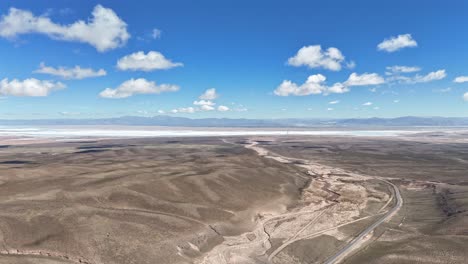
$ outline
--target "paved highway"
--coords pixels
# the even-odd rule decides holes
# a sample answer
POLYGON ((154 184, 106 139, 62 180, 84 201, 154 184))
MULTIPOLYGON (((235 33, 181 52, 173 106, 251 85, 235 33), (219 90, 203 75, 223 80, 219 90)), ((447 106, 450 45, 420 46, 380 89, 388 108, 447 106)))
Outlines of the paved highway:
POLYGON ((393 187, 394 193, 394 197, 396 198, 396 202, 395 206, 391 209, 375 222, 364 230, 356 237, 352 240, 343 248, 334 255, 324 262, 324 264, 332 264, 337 263, 341 260, 345 258, 348 254, 362 246, 363 243, 361 243, 364 237, 365 237, 375 230, 379 226, 384 222, 388 220, 402 207, 403 201, 399 190, 397 186, 390 182, 386 180, 380 179, 393 187))

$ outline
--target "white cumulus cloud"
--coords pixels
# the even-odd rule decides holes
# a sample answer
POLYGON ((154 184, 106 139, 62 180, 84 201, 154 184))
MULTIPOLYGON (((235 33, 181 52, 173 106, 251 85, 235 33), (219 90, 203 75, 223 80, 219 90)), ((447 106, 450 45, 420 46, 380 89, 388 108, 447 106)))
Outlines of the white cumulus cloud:
POLYGON ((63 25, 55 23, 48 16, 36 16, 30 11, 13 8, 10 8, 8 14, 2 16, 0 20, 0 36, 9 39, 13 39, 19 35, 34 33, 46 35, 53 39, 86 43, 91 45, 101 52, 116 48, 125 45, 130 36, 127 30, 127 24, 117 16, 117 15, 112 9, 106 8, 97 4, 92 13, 92 17, 86 21, 80 20, 68 25, 63 25))
POLYGON ((167 69, 171 69, 171 68, 183 66, 183 63, 176 63, 169 60, 162 54, 156 51, 149 51, 146 55, 143 51, 139 51, 126 56, 125 56, 118 60, 117 64, 117 68, 121 70, 130 70, 134 71, 138 70, 145 71, 150 71, 167 69))
POLYGON ((203 94, 199 96, 199 99, 204 100, 213 100, 219 97, 220 96, 216 93, 216 89, 214 88, 209 88, 211 89, 207 89, 203 94))
POLYGON ((361 104, 364 106, 370 106, 374 103, 370 102, 366 102, 366 103, 361 104))
POLYGON ((26 79, 21 81, 21 80, 14 79, 10 81, 6 78, 0 81, 0 95, 23 96, 31 96, 35 97, 42 96, 46 96, 52 91, 61 89, 65 88, 65 85, 59 82, 46 81, 33 78, 26 79))
POLYGON ((231 109, 229 107, 222 105, 221 105, 217 107, 218 111, 223 112, 228 111, 231 109))
POLYGON ((352 73, 349 77, 347 81, 345 83, 346 86, 361 86, 374 85, 378 85, 383 83, 386 81, 381 76, 376 73, 365 73, 361 75, 359 75, 356 73, 352 73))
POLYGON ((333 100, 335 101, 330 101, 329 104, 337 104, 341 101, 337 100, 333 100))
POLYGON ((455 78, 454 81, 456 83, 461 83, 468 82, 468 76, 459 76, 455 78))
POLYGON ((215 105, 215 103, 211 101, 207 100, 201 100, 197 101, 194 101, 193 104, 199 106, 206 105, 211 106, 215 105))
MULTIPOLYGON (((199 100, 192 101, 194 106, 177 108, 170 111, 170 112, 175 114, 180 113, 192 113, 210 111, 215 111, 224 112, 232 110, 224 105, 220 105, 216 107, 216 103, 213 100, 217 99, 220 96, 217 93, 215 88, 211 88, 206 90, 203 94, 199 96, 199 100)), ((232 111, 246 111, 248 110, 241 105, 238 105, 242 108, 235 109, 232 111)))
MULTIPOLYGON (((339 71, 342 67, 342 63, 344 62, 345 58, 339 49, 331 47, 326 50, 322 50, 321 45, 313 45, 309 46, 305 46, 300 49, 299 50, 296 55, 288 59, 288 65, 299 67, 300 66, 307 66, 310 68, 322 68, 334 71, 339 71)), ((355 65, 353 61, 350 66, 355 65)))
POLYGON ((385 81, 382 77, 375 73, 366 73, 359 75, 356 73, 352 73, 349 77, 347 81, 343 83, 337 82, 331 86, 327 86, 325 82, 326 81, 326 77, 320 74, 313 75, 309 76, 305 83, 299 85, 289 80, 285 80, 274 90, 274 94, 278 96, 304 96, 314 94, 323 94, 325 95, 333 93, 337 93, 337 94, 349 92, 351 86, 359 86, 376 85, 384 83, 385 81))
POLYGON ((468 92, 466 92, 465 94, 464 92, 463 99, 463 100, 468 102, 468 92))
POLYGON ((158 85, 153 81, 149 81, 143 78, 137 79, 131 79, 124 82, 114 89, 110 88, 107 88, 100 93, 99 95, 104 98, 113 98, 115 99, 120 98, 124 98, 129 97, 135 94, 158 94, 164 92, 174 92, 179 90, 179 86, 170 84, 164 84, 158 85))
POLYGON ((320 74, 319 74, 309 76, 305 83, 300 85, 288 80, 284 80, 274 91, 274 94, 280 96, 287 96, 291 95, 298 96, 303 96, 313 94, 320 94, 326 92, 327 88, 325 84, 326 77, 320 74))
POLYGON ((34 71, 36 73, 47 74, 51 75, 58 76, 65 79, 82 79, 94 77, 104 76, 107 74, 104 69, 94 70, 90 68, 81 68, 80 66, 76 66, 73 68, 60 67, 56 68, 47 66, 43 63, 41 63, 38 70, 34 71))
POLYGON ((388 52, 394 52, 403 48, 410 47, 417 47, 417 42, 412 38, 411 34, 401 34, 403 35, 393 36, 385 40, 378 44, 377 48, 380 50, 388 52))
POLYGON ((342 94, 340 93, 345 93, 350 91, 349 87, 342 83, 338 83, 340 82, 334 84, 330 87, 328 87, 326 92, 324 93, 326 94, 333 93, 342 94))
POLYGON ((215 109, 213 106, 209 105, 201 105, 200 108, 200 110, 205 111, 211 111, 215 109))

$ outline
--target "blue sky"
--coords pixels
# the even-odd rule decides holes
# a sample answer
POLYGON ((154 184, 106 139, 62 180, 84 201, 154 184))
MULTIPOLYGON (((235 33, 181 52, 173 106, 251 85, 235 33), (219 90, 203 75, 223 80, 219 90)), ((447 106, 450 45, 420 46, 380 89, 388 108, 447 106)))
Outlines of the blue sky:
POLYGON ((285 118, 346 117, 447 116, 468 116, 468 30, 468 2, 464 1, 385 1, 152 1, 45 1, 5 0, 0 2, 0 118, 94 118, 133 115, 149 116, 163 114, 196 118, 206 117, 285 118))

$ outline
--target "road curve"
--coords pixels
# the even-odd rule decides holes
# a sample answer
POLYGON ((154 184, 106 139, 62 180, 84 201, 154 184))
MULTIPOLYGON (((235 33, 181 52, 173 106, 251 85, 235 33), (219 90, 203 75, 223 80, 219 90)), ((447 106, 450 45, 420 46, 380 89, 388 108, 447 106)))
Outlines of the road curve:
POLYGON ((332 264, 337 263, 346 257, 348 254, 362 246, 362 239, 368 235, 384 222, 388 220, 401 208, 403 204, 403 200, 401 196, 400 192, 397 186, 390 182, 386 180, 380 179, 381 180, 388 184, 393 188, 394 192, 394 197, 396 198, 396 202, 395 206, 391 209, 375 222, 364 230, 356 237, 352 240, 343 248, 324 262, 324 264, 332 264))
MULTIPOLYGON (((340 262, 342 260, 353 251, 357 249, 363 245, 363 239, 372 232, 379 226, 384 222, 388 220, 401 208, 403 204, 403 200, 400 192, 397 186, 385 179, 378 177, 372 177, 372 178, 380 180, 391 186, 394 192, 393 197, 396 201, 395 206, 389 210, 381 217, 373 223, 360 233, 353 239, 344 247, 332 256, 327 259, 323 264, 332 264, 340 262)), ((260 156, 266 156, 270 153, 266 149, 255 147, 259 143, 255 141, 250 141, 250 144, 245 147, 255 150, 260 156)), ((286 161, 290 162, 292 160, 301 160, 299 159, 295 159, 278 155, 273 156, 268 156, 268 157, 284 163, 286 161)), ((281 249, 270 256, 267 260, 271 263, 272 259, 281 249)), ((378 211, 381 212, 386 206, 390 203, 388 202, 378 211)), ((300 240, 304 238, 299 238, 296 240, 300 240)))

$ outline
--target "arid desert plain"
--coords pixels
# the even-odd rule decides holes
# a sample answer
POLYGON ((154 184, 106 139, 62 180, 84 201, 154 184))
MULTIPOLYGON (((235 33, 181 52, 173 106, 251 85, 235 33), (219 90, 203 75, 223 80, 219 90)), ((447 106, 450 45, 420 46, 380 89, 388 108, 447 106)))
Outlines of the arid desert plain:
POLYGON ((67 263, 164 264, 181 263, 214 264, 239 263, 467 263, 468 252, 468 133, 418 133, 393 137, 294 135, 150 138, 125 138, 19 141, 12 138, 4 139, 0 148, 0 264, 67 263))

